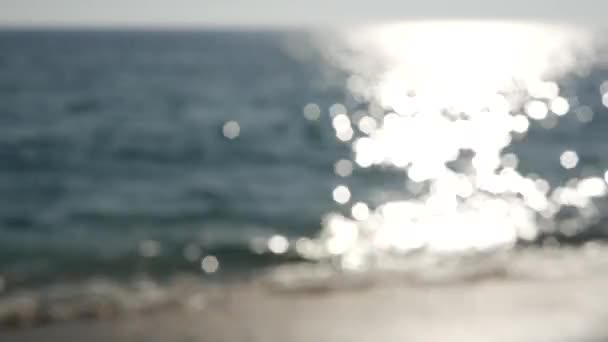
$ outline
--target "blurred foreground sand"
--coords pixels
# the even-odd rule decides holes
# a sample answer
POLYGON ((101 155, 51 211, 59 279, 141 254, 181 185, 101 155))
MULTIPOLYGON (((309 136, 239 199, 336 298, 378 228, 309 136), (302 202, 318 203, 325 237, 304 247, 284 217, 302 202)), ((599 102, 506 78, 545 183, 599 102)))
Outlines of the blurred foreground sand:
POLYGON ((436 285, 407 285, 391 282, 335 291, 318 289, 314 291, 282 291, 258 284, 234 285, 222 290, 222 295, 205 301, 202 295, 199 305, 188 310, 170 307, 152 312, 127 315, 107 320, 66 322, 28 329, 0 331, 0 341, 23 342, 46 341, 118 341, 208 341, 212 342, 231 341, 291 341, 340 342, 375 341, 484 341, 608 341, 608 298, 603 294, 608 286, 608 275, 588 275, 583 277, 549 280, 526 280, 488 279, 476 282, 436 285))

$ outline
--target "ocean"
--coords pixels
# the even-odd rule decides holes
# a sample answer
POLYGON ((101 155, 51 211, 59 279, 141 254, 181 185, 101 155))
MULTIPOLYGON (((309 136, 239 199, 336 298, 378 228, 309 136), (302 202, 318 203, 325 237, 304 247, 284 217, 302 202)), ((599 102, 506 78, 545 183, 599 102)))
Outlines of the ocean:
POLYGON ((2 178, 2 230, 0 266, 7 286, 100 275, 121 277, 140 272, 165 275, 180 271, 199 271, 199 264, 184 259, 184 248, 220 256, 223 272, 251 269, 283 261, 279 258, 253 254, 249 247, 250 240, 280 234, 290 238, 311 236, 320 229, 320 217, 331 204, 331 185, 337 181, 332 169, 335 157, 346 152, 334 140, 327 124, 310 124, 302 114, 302 107, 312 100, 337 101, 339 91, 319 82, 319 66, 291 58, 283 48, 288 35, 278 33, 206 32, 7 32, 1 33, 2 178), (239 122, 240 133, 233 141, 223 136, 223 125, 229 121, 239 122), (146 242, 159 252, 149 259, 141 256, 146 242))
MULTIPOLYGON (((539 276, 603 270, 608 163, 608 71, 601 62, 601 42, 594 40, 572 55, 569 44, 558 46, 558 56, 575 56, 565 62, 546 51, 535 50, 533 30, 530 44, 521 47, 516 35, 507 60, 534 61, 533 66, 512 65, 491 54, 486 57, 504 64, 484 64, 461 52, 487 41, 430 49, 419 59, 421 48, 393 41, 385 48, 368 45, 366 31, 341 39, 339 34, 293 31, 186 30, 181 31, 125 30, 5 30, 0 33, 0 324, 13 326, 24 320, 46 322, 55 319, 52 309, 69 298, 111 297, 110 303, 123 302, 150 289, 172 289, 172 300, 180 295, 179 278, 204 286, 241 283, 272 274, 291 285, 342 289, 407 274, 404 283, 457 283, 479 278, 539 276), (526 72, 518 87, 499 88, 491 71, 511 72, 511 80, 526 72), (539 60, 560 63, 558 68, 538 67, 539 60), (468 101, 468 89, 479 101, 479 109, 468 101), (38 303, 27 315, 19 314, 34 301, 38 303), (476 110, 484 113, 488 121, 470 113, 476 110), (400 85, 401 75, 415 76, 400 85), (557 262, 568 259, 568 268, 557 262)), ((89 316, 91 304, 71 304, 66 315, 89 316)), ((558 30, 552 43, 573 38, 558 30)), ((424 26, 406 32, 426 32, 424 26)), ((426 40, 438 39, 434 30, 426 40)))

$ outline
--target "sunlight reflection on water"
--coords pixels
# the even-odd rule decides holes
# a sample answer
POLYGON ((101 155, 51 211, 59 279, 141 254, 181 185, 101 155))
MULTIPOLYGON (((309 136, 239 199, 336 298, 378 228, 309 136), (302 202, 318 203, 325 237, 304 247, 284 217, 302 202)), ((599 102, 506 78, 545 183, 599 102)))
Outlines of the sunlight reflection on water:
MULTIPOLYGON (((351 175, 350 164, 360 168, 385 167, 401 169, 406 174, 404 191, 416 189, 411 200, 385 202, 373 208, 362 202, 351 202, 351 192, 346 184, 335 188, 333 198, 340 205, 350 206, 351 218, 332 212, 325 220, 314 258, 326 255, 339 256, 346 268, 362 268, 383 255, 421 250, 444 253, 510 247, 520 240, 533 240, 542 232, 567 231, 573 225, 583 227, 598 219, 592 198, 604 196, 606 184, 599 177, 577 178, 553 188, 541 175, 523 175, 518 169, 518 156, 504 149, 525 136, 534 120, 549 130, 556 126, 558 117, 579 112, 581 107, 562 93, 558 81, 565 75, 586 70, 593 62, 592 36, 583 30, 540 24, 493 22, 422 22, 417 23, 377 25, 343 32, 338 40, 321 44, 334 63, 351 75, 345 85, 356 103, 351 106, 336 104, 329 110, 337 139, 351 145, 353 163, 343 160, 336 162, 336 173, 344 178, 351 175), (579 213, 568 226, 554 218, 566 206, 578 207, 579 213), (349 107, 367 108, 354 111, 349 107)), ((578 161, 577 151, 563 151, 560 161, 565 169, 576 168, 578 161)))

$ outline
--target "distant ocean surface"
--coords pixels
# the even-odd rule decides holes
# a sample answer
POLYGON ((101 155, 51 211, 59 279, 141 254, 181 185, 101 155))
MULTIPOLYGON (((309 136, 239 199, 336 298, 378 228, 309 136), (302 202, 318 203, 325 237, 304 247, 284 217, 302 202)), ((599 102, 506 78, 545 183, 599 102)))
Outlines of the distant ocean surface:
MULTIPOLYGON (((359 169, 346 181, 335 173, 335 161, 350 157, 350 148, 336 139, 328 109, 336 103, 348 103, 344 84, 346 76, 311 50, 307 34, 296 32, 190 32, 48 31, 44 32, 4 31, 0 33, 0 281, 4 292, 50 284, 76 282, 102 276, 119 282, 142 275, 163 279, 183 272, 211 279, 252 275, 271 266, 303 261, 296 253, 273 253, 255 245, 274 237, 282 250, 281 242, 318 235, 322 217, 330 211, 349 212, 332 200, 332 189, 347 181, 354 197, 371 201, 387 190, 398 194, 404 186, 404 174, 387 168, 359 169), (317 121, 303 114, 304 107, 312 102, 321 110, 317 121), (201 269, 201 260, 207 260, 208 274, 201 269)), ((602 176, 608 165, 608 112, 603 105, 599 87, 608 77, 607 71, 596 66, 584 75, 570 75, 558 81, 565 93, 587 106, 582 116, 564 116, 552 130, 532 122, 527 138, 508 147, 519 156, 519 168, 558 183, 581 173, 602 176), (563 170, 559 156, 568 147, 577 151, 580 162, 575 170, 563 170)), ((591 229, 570 239, 585 241, 602 238, 605 231, 598 220, 591 229)), ((600 211, 607 209, 599 200, 600 211)))
POLYGON ((340 99, 341 91, 324 81, 318 64, 294 59, 284 48, 290 34, 235 32, 6 32, 0 33, 0 273, 7 286, 76 279, 100 274, 115 277, 130 276, 138 272, 167 276, 178 271, 200 272, 200 263, 186 260, 184 253, 218 256, 222 272, 253 269, 282 261, 279 257, 251 253, 250 240, 279 234, 290 239, 317 233, 322 214, 332 206, 331 189, 337 179, 332 170, 336 156, 346 151, 334 139, 328 122, 310 123, 302 115, 302 107, 313 100, 330 105, 340 99), (230 140, 223 135, 223 125, 235 120, 241 129, 237 139, 230 140))

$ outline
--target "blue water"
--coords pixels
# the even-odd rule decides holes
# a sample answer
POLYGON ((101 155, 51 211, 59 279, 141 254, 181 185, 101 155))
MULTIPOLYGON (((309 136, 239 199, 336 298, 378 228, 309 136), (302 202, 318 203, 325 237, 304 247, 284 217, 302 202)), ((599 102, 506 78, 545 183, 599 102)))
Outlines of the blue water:
POLYGON ((157 267, 165 270, 193 267, 183 260, 182 249, 188 243, 199 243, 207 249, 222 248, 235 255, 237 265, 251 261, 237 257, 252 236, 268 236, 279 232, 291 236, 309 235, 318 230, 321 215, 332 203, 329 195, 334 179, 332 166, 339 149, 327 127, 309 124, 302 116, 302 107, 312 99, 330 101, 337 93, 327 92, 325 84, 318 85, 319 66, 289 57, 283 48, 286 35, 271 33, 197 33, 5 32, 0 35, 0 268, 10 284, 34 278, 60 278, 100 272, 131 273, 157 267), (137 250, 140 241, 150 239, 162 242, 162 256, 142 266, 137 250), (229 120, 237 120, 242 130, 238 139, 228 140, 222 134, 222 125, 229 120))
MULTIPOLYGON (((292 255, 255 254, 249 246, 252 239, 280 234, 290 239, 315 235, 321 228, 321 217, 330 210, 341 210, 331 199, 331 190, 342 180, 333 173, 335 160, 350 156, 348 147, 337 142, 326 111, 331 104, 345 101, 344 76, 319 58, 303 32, 117 32, 71 31, 31 32, 7 31, 0 33, 0 274, 6 287, 11 288, 89 278, 98 275, 120 279, 143 273, 165 278, 179 272, 200 273, 200 263, 187 260, 183 251, 189 247, 219 257, 221 274, 242 274, 298 259, 292 255), (320 121, 310 122, 302 114, 302 107, 313 101, 323 109, 320 121), (231 119, 240 123, 240 134, 234 141, 223 136, 221 127, 231 119), (153 241, 154 257, 142 255, 142 246, 153 241)), ((567 117, 552 131, 534 125, 526 141, 515 144, 523 169, 541 174, 556 183, 577 173, 599 173, 608 168, 608 112, 601 104, 597 89, 608 74, 597 68, 588 75, 563 79, 563 89, 575 94, 595 112, 594 122, 586 124, 567 117), (566 148, 576 148, 581 158, 580 168, 567 174, 559 165, 559 155, 566 148)), ((365 198, 370 192, 386 189, 399 193, 403 187, 402 175, 389 170, 360 170, 348 181, 359 197, 365 198)))

